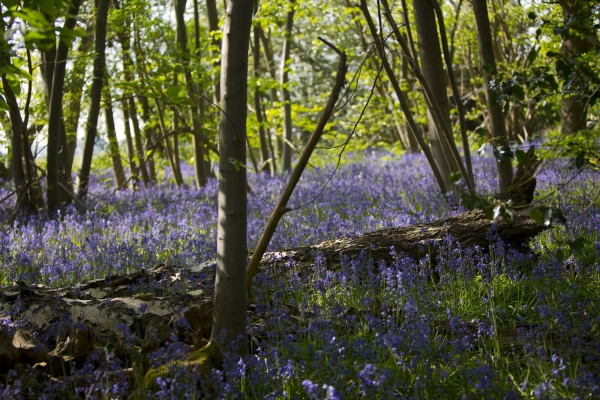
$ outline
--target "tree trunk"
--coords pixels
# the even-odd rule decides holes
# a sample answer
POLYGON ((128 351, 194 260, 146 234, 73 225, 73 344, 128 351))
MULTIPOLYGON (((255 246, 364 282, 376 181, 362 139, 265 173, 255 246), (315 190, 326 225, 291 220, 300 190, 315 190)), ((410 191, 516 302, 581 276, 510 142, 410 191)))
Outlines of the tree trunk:
MULTIPOLYGON (((141 174, 144 185, 146 185, 151 181, 146 167, 145 152, 143 147, 141 129, 139 123, 136 104, 133 94, 130 90, 124 89, 124 95, 126 98, 123 105, 124 111, 126 107, 128 114, 132 122, 135 145, 135 149, 137 156, 138 167, 141 174)), ((133 61, 131 57, 131 48, 130 44, 131 34, 130 25, 131 21, 126 12, 124 21, 123 32, 119 36, 119 40, 122 50, 124 77, 126 82, 133 84, 134 80, 134 68, 133 61)))
MULTIPOLYGON (((60 39, 54 58, 46 59, 45 62, 48 75, 52 69, 52 81, 47 80, 49 96, 48 138, 47 151, 47 190, 48 206, 51 211, 58 209, 62 203, 70 203, 71 199, 70 186, 71 177, 64 175, 69 172, 65 170, 68 163, 68 153, 64 128, 63 113, 63 97, 65 76, 68 52, 68 45, 60 39), (54 64, 50 69, 49 62, 54 64)), ((67 12, 69 16, 65 22, 65 27, 72 29, 75 25, 77 14, 82 0, 73 0, 72 5, 67 12)))
POLYGON ((156 109, 162 136, 165 146, 169 163, 172 170, 173 175, 175 182, 177 186, 181 186, 183 183, 183 181, 180 170, 179 165, 176 160, 174 155, 173 148, 167 129, 164 118, 164 114, 161 105, 155 97, 154 99, 155 107, 156 109))
MULTIPOLYGON (((492 137, 495 142, 494 145, 505 149, 508 145, 505 123, 501 107, 493 98, 490 89, 490 84, 492 77, 496 75, 497 71, 491 35, 490 25, 486 0, 473 0, 473 10, 477 27, 479 49, 482 65, 487 66, 491 69, 491 73, 484 70, 484 79, 486 95, 486 100, 491 126, 490 125, 492 137)), ((504 161, 496 160, 500 191, 504 191, 508 189, 512 181, 513 176, 512 161, 507 157, 504 161)))
POLYGON ((416 123, 413 117, 407 102, 406 97, 397 80, 394 72, 387 59, 383 44, 381 42, 374 23, 369 12, 366 0, 361 0, 360 7, 366 20, 371 35, 377 42, 377 51, 380 57, 384 69, 399 101, 401 109, 422 150, 425 155, 430 166, 442 195, 445 195, 448 189, 445 184, 439 169, 432 154, 431 150, 425 141, 420 127, 416 123))
MULTIPOLYGON (((421 64, 421 69, 437 102, 442 117, 447 126, 451 126, 449 115, 450 110, 447 92, 447 81, 440 46, 434 11, 430 2, 426 0, 413 0, 413 8, 418 40, 418 48, 421 64)), ((428 110, 428 128, 431 150, 447 188, 453 188, 450 174, 459 170, 451 155, 451 149, 440 136, 445 134, 436 123, 430 110, 428 110)))
MULTIPOLYGON (((136 96, 141 104, 142 106, 142 116, 145 124, 144 128, 145 144, 146 153, 150 152, 155 144, 155 128, 150 126, 150 106, 147 98, 142 93, 138 93, 136 96)), ((142 51, 140 40, 140 33, 136 24, 134 22, 134 37, 136 66, 138 75, 141 82, 141 88, 145 87, 146 72, 144 60, 145 57, 142 51)), ((156 169, 152 152, 145 157, 148 168, 149 179, 154 182, 157 182, 156 169)))
POLYGON ((23 123, 16 97, 13 92, 5 75, 2 75, 2 82, 7 104, 9 108, 11 131, 11 137, 12 169, 13 181, 17 197, 16 204, 17 209, 24 209, 28 208, 30 203, 28 198, 27 183, 25 177, 23 166, 23 152, 22 139, 23 123))
POLYGON ((177 23, 177 41, 180 46, 181 55, 180 60, 184 67, 184 75, 188 98, 194 103, 189 110, 193 133, 192 139, 193 143, 196 187, 199 188, 207 184, 207 175, 204 166, 204 148, 200 124, 200 118, 198 106, 196 100, 198 91, 189 68, 189 63, 190 53, 188 47, 188 41, 184 17, 186 0, 173 0, 177 23))
POLYGON ((66 85, 65 94, 65 101, 68 106, 68 110, 65 115, 65 129, 68 153, 68 163, 72 169, 77 142, 77 133, 79 126, 79 119, 81 112, 82 97, 85 86, 85 78, 89 59, 87 57, 94 43, 93 32, 94 24, 91 19, 86 29, 86 36, 82 38, 76 53, 76 57, 73 63, 73 68, 69 76, 70 79, 66 85))
MULTIPOLYGON (((218 25, 219 19, 215 0, 206 0, 207 13, 209 28, 209 36, 213 39, 210 48, 210 55, 213 60, 219 56, 218 52, 221 47, 220 40, 215 35, 219 29, 218 25)), ((213 71, 211 73, 211 79, 213 87, 213 100, 214 104, 218 104, 220 100, 220 90, 219 75, 213 71)), ((213 61, 213 67, 218 67, 221 63, 218 61, 213 61)))
POLYGON ((251 25, 254 6, 254 0, 228 0, 223 37, 221 71, 221 115, 219 127, 219 186, 218 207, 217 264, 213 321, 211 341, 217 343, 221 349, 232 344, 239 354, 247 354, 246 323, 247 293, 246 288, 247 236, 246 147, 246 135, 248 55, 251 25))
POLYGON ((122 100, 121 102, 123 118, 124 131, 126 142, 128 158, 129 163, 131 180, 130 186, 134 191, 136 187, 138 179, 138 170, 135 159, 135 151, 134 149, 130 126, 130 118, 129 114, 126 100, 122 100))
MULTIPOLYGON (((264 121, 262 117, 262 94, 259 85, 256 85, 254 92, 254 105, 257 122, 260 145, 261 163, 261 170, 264 171, 270 170, 272 177, 275 173, 273 159, 270 158, 264 125, 264 121)), ((256 26, 254 26, 253 45, 254 77, 257 81, 260 77, 260 35, 256 26)))
MULTIPOLYGON (((259 35, 262 45, 266 68, 269 74, 274 81, 276 80, 276 70, 274 56, 271 44, 269 40, 265 35, 263 30, 260 24, 256 24, 256 29, 259 35)), ((276 166, 276 159, 280 157, 282 149, 283 142, 280 136, 277 135, 277 128, 272 125, 270 138, 276 138, 276 145, 272 146, 271 153, 273 158, 273 162, 276 166)), ((270 92, 271 107, 274 108, 278 100, 277 91, 275 87, 271 87, 270 92)), ((265 121, 267 120, 265 112, 265 121)))
POLYGON ((88 114, 82 159, 77 184, 78 189, 77 196, 81 199, 86 197, 88 190, 89 180, 94 147, 97 134, 97 126, 100 110, 100 106, 105 73, 105 47, 107 28, 107 17, 110 0, 99 0, 96 15, 95 43, 92 87, 90 95, 90 104, 88 114))
POLYGON ((284 31, 284 40, 281 59, 281 75, 280 82, 281 86, 284 111, 284 139, 282 155, 282 171, 291 171, 292 149, 291 145, 292 139, 292 131, 291 100, 289 89, 288 67, 287 63, 289 59, 290 53, 293 24, 295 0, 289 0, 288 9, 284 31))
POLYGON ((115 176, 115 181, 117 190, 121 190, 126 188, 126 179, 122 163, 118 141, 116 135, 116 131, 112 103, 112 98, 108 81, 107 82, 103 91, 104 97, 104 111, 107 133, 108 148, 112 163, 115 176))
MULTIPOLYGON (((561 105, 562 117, 561 133, 566 134, 572 134, 577 132, 586 128, 587 124, 587 109, 586 105, 589 97, 586 93, 586 85, 580 77, 572 83, 568 93, 563 93, 561 105)), ((561 52, 570 57, 575 57, 587 53, 593 47, 591 42, 587 39, 575 34, 562 37, 561 52)), ((581 7, 580 0, 563 0, 559 1, 562 9, 564 21, 573 20, 578 20, 577 14, 581 7)), ((576 22, 584 25, 583 21, 576 22)), ((565 81, 569 78, 565 76, 565 81)))

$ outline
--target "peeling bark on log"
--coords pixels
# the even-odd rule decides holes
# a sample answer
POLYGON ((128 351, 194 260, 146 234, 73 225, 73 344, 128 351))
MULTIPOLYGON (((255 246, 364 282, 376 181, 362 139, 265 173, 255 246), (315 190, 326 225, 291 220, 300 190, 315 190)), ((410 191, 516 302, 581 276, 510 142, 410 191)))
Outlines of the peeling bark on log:
MULTIPOLYGON (((413 225, 405 227, 392 228, 373 232, 351 238, 332 239, 313 246, 308 246, 278 253, 270 253, 270 255, 279 254, 279 257, 290 258, 299 261, 307 261, 312 259, 316 253, 322 253, 329 263, 339 261, 341 255, 355 257, 364 251, 375 260, 393 261, 390 252, 392 246, 398 255, 403 254, 417 260, 428 254, 434 261, 439 248, 436 244, 440 243, 450 234, 463 248, 477 246, 487 251, 492 240, 488 238, 493 225, 492 221, 488 220, 483 212, 479 210, 474 210, 459 215, 438 220, 431 223, 413 225)), ((500 220, 496 222, 496 233, 504 242, 519 250, 523 250, 522 245, 544 229, 529 217, 531 208, 518 212, 511 222, 500 220)))

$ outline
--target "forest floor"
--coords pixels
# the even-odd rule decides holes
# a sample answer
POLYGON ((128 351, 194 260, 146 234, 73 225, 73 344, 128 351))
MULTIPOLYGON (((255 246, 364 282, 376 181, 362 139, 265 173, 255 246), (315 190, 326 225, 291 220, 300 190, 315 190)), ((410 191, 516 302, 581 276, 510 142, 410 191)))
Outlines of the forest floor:
MULTIPOLYGON (((134 192, 111 193, 100 179, 92 186, 94 196, 85 212, 69 210, 58 221, 39 216, 0 227, 0 306, 3 329, 0 339, 0 397, 4 398, 361 398, 592 398, 600 396, 600 332, 599 259, 600 203, 597 192, 598 171, 570 169, 567 160, 547 160, 539 172, 536 202, 562 210, 568 222, 537 235, 524 250, 505 245, 497 227, 489 231, 486 246, 463 246, 450 236, 421 247, 422 257, 408 256, 399 248, 389 248, 385 257, 369 248, 331 262, 333 255, 313 253, 311 258, 301 260, 281 251, 346 237, 351 241, 369 232, 429 222, 465 212, 460 206, 449 207, 438 194, 422 158, 411 156, 398 160, 387 154, 369 153, 342 167, 323 194, 312 204, 284 217, 254 286, 248 306, 248 329, 251 354, 243 359, 226 356, 223 363, 200 379, 197 368, 185 362, 192 351, 205 345, 210 332, 216 234, 216 182, 201 190, 177 189, 167 184, 134 192), (162 371, 149 386, 142 383, 148 369, 162 371), (577 236, 586 240, 573 252, 566 243, 577 236)), ((252 175, 249 210, 249 237, 252 248, 285 180, 252 175)), ((309 170, 292 201, 295 207, 316 198, 329 174, 328 168, 309 170)), ((482 158, 475 163, 478 190, 491 194, 494 183, 493 160, 482 158)))

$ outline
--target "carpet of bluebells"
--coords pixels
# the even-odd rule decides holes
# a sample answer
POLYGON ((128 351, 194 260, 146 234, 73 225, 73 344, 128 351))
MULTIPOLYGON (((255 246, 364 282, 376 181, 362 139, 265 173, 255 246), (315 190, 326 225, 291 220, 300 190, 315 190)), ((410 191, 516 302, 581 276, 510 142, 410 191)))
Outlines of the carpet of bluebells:
MULTIPOLYGON (((562 209, 568 222, 538 236, 526 255, 505 247, 490 231, 491 251, 462 247, 450 237, 442 244, 438 259, 411 260, 391 248, 395 261, 388 265, 367 256, 345 260, 337 271, 328 270, 319 256, 310 271, 295 269, 291 261, 288 270, 269 269, 256 277, 251 299, 253 310, 248 322, 252 353, 243 359, 227 356, 222 367, 202 381, 193 369, 173 366, 152 390, 132 392, 140 379, 108 380, 107 373, 131 366, 108 351, 97 353, 102 359, 83 367, 73 378, 32 385, 30 380, 11 374, 0 385, 1 398, 129 398, 188 398, 321 399, 390 398, 539 399, 600 397, 600 203, 598 193, 599 172, 587 169, 575 171, 567 160, 545 161, 538 176, 537 202, 562 209), (587 240, 582 248, 572 251, 565 245, 567 239, 580 236, 587 240), (555 255, 564 249, 564 259, 555 255)), ((0 285, 10 285, 18 281, 60 286, 163 264, 191 266, 216 258, 217 182, 213 180, 203 189, 177 188, 167 183, 137 191, 113 192, 111 179, 96 178, 84 210, 65 210, 58 219, 39 215, 8 224, 11 212, 6 202, 0 216, 0 285)), ((320 194, 334 166, 310 169, 301 180, 290 207, 306 206, 285 215, 271 244, 272 251, 306 245, 341 236, 353 236, 378 229, 427 222, 464 211, 458 202, 451 208, 440 196, 423 157, 412 155, 399 157, 375 152, 352 156, 320 194)), ((249 173, 249 244, 253 248, 286 180, 249 173)), ((175 337, 150 357, 152 367, 185 358, 190 349, 175 337)), ((478 192, 491 194, 496 185, 493 159, 479 158, 474 164, 478 192)), ((10 192, 9 185, 0 190, 0 199, 10 192)))

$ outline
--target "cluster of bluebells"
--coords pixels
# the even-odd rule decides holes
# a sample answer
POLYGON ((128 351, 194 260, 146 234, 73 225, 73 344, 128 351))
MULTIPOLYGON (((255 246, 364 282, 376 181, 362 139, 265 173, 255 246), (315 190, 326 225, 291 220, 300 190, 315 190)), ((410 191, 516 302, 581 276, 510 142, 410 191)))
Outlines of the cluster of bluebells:
MULTIPOLYGON (((566 161, 548 161, 537 179, 540 193, 551 193, 545 201, 562 209, 568 221, 564 236, 586 235, 592 241, 562 262, 550 256, 560 243, 553 233, 545 234, 527 254, 506 247, 492 230, 489 235, 490 249, 464 248, 450 237, 438 244, 438 256, 416 260, 405 257, 399 249, 390 249, 393 263, 377 262, 364 254, 354 259, 343 258, 339 270, 329 270, 320 256, 307 271, 289 261, 283 274, 275 267, 256 276, 253 294, 254 312, 247 322, 252 354, 243 358, 227 356, 222 368, 200 382, 195 372, 170 362, 184 358, 188 348, 175 337, 150 357, 151 366, 173 365, 157 382, 157 390, 146 394, 151 398, 172 398, 191 393, 197 398, 296 398, 333 399, 369 397, 378 398, 444 398, 450 393, 461 398, 543 398, 600 396, 600 361, 594 357, 600 350, 597 328, 600 317, 600 303, 593 287, 598 281, 600 213, 597 202, 585 197, 586 188, 599 177, 597 172, 586 170, 574 177, 566 161), (553 187, 570 180, 569 186, 552 195, 553 187)), ((34 216, 0 232, 0 258, 3 284, 20 279, 54 285, 149 267, 161 262, 186 267, 215 258, 217 185, 213 180, 201 190, 163 185, 134 192, 107 194, 99 181, 93 186, 87 212, 66 211, 60 220, 34 216)), ((331 168, 312 169, 302 178, 289 207, 296 208, 317 199, 309 205, 285 215, 271 244, 271 250, 291 248, 341 236, 352 236, 377 229, 429 221, 463 211, 448 206, 439 195, 423 158, 413 154, 396 161, 372 152, 340 168, 323 193, 331 168)), ((256 241, 285 183, 285 178, 250 174, 248 239, 251 247, 256 241)), ((483 157, 474 163, 478 191, 491 193, 495 185, 495 161, 483 157)), ((8 382, 1 390, 20 390, 16 382, 8 382)))

